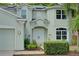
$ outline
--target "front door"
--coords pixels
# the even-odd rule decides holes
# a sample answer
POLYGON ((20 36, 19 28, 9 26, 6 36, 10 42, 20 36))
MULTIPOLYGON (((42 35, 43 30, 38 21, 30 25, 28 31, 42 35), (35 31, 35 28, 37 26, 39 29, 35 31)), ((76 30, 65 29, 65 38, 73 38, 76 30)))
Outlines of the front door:
POLYGON ((37 28, 33 30, 33 39, 36 40, 36 41, 39 46, 43 45, 45 38, 45 34, 46 36, 45 31, 43 28, 37 28))

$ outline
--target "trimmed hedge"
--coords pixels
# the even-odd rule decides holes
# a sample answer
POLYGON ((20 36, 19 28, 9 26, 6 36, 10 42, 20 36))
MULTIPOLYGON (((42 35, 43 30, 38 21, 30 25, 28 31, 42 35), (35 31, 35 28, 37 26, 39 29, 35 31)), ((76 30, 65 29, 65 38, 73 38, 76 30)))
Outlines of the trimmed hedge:
POLYGON ((60 55, 65 54, 69 52, 69 45, 67 41, 61 40, 58 40, 54 41, 48 41, 44 43, 44 50, 45 54, 50 55, 60 55))

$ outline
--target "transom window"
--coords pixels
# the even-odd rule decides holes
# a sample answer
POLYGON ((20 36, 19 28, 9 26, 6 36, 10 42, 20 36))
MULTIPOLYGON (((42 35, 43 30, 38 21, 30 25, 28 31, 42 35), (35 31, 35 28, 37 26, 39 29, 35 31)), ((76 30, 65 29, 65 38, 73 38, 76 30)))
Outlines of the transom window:
POLYGON ((64 10, 56 10, 56 19, 66 19, 66 14, 64 10))
POLYGON ((56 31, 56 39, 60 40, 64 40, 67 39, 67 29, 65 28, 57 28, 56 31))
POLYGON ((22 18, 24 18, 25 20, 26 16, 26 10, 21 10, 21 14, 22 18))

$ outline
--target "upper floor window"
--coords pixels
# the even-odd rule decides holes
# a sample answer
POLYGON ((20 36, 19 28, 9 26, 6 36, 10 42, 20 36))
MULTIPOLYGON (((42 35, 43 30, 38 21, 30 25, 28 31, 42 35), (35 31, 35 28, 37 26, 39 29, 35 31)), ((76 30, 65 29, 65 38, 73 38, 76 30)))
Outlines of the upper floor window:
POLYGON ((67 29, 65 28, 57 28, 56 31, 56 39, 62 40, 63 39, 67 39, 67 29))
POLYGON ((25 20, 26 16, 26 10, 21 10, 21 14, 22 18, 24 18, 25 20))
POLYGON ((56 10, 56 19, 66 19, 66 14, 64 10, 56 10))

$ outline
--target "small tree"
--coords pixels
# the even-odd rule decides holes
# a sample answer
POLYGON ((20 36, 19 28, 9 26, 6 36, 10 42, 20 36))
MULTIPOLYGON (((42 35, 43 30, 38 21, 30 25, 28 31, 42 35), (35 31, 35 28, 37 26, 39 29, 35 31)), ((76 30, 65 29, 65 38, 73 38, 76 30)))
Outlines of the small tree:
POLYGON ((79 48, 79 15, 78 15, 72 20, 71 25, 72 23, 72 29, 78 32, 76 33, 78 34, 77 37, 77 45, 79 48))
POLYGON ((63 5, 65 6, 64 7, 68 10, 66 11, 71 11, 72 13, 72 19, 70 21, 70 28, 73 30, 78 32, 77 39, 77 45, 79 48, 79 3, 71 3, 73 4, 68 3, 63 5))

